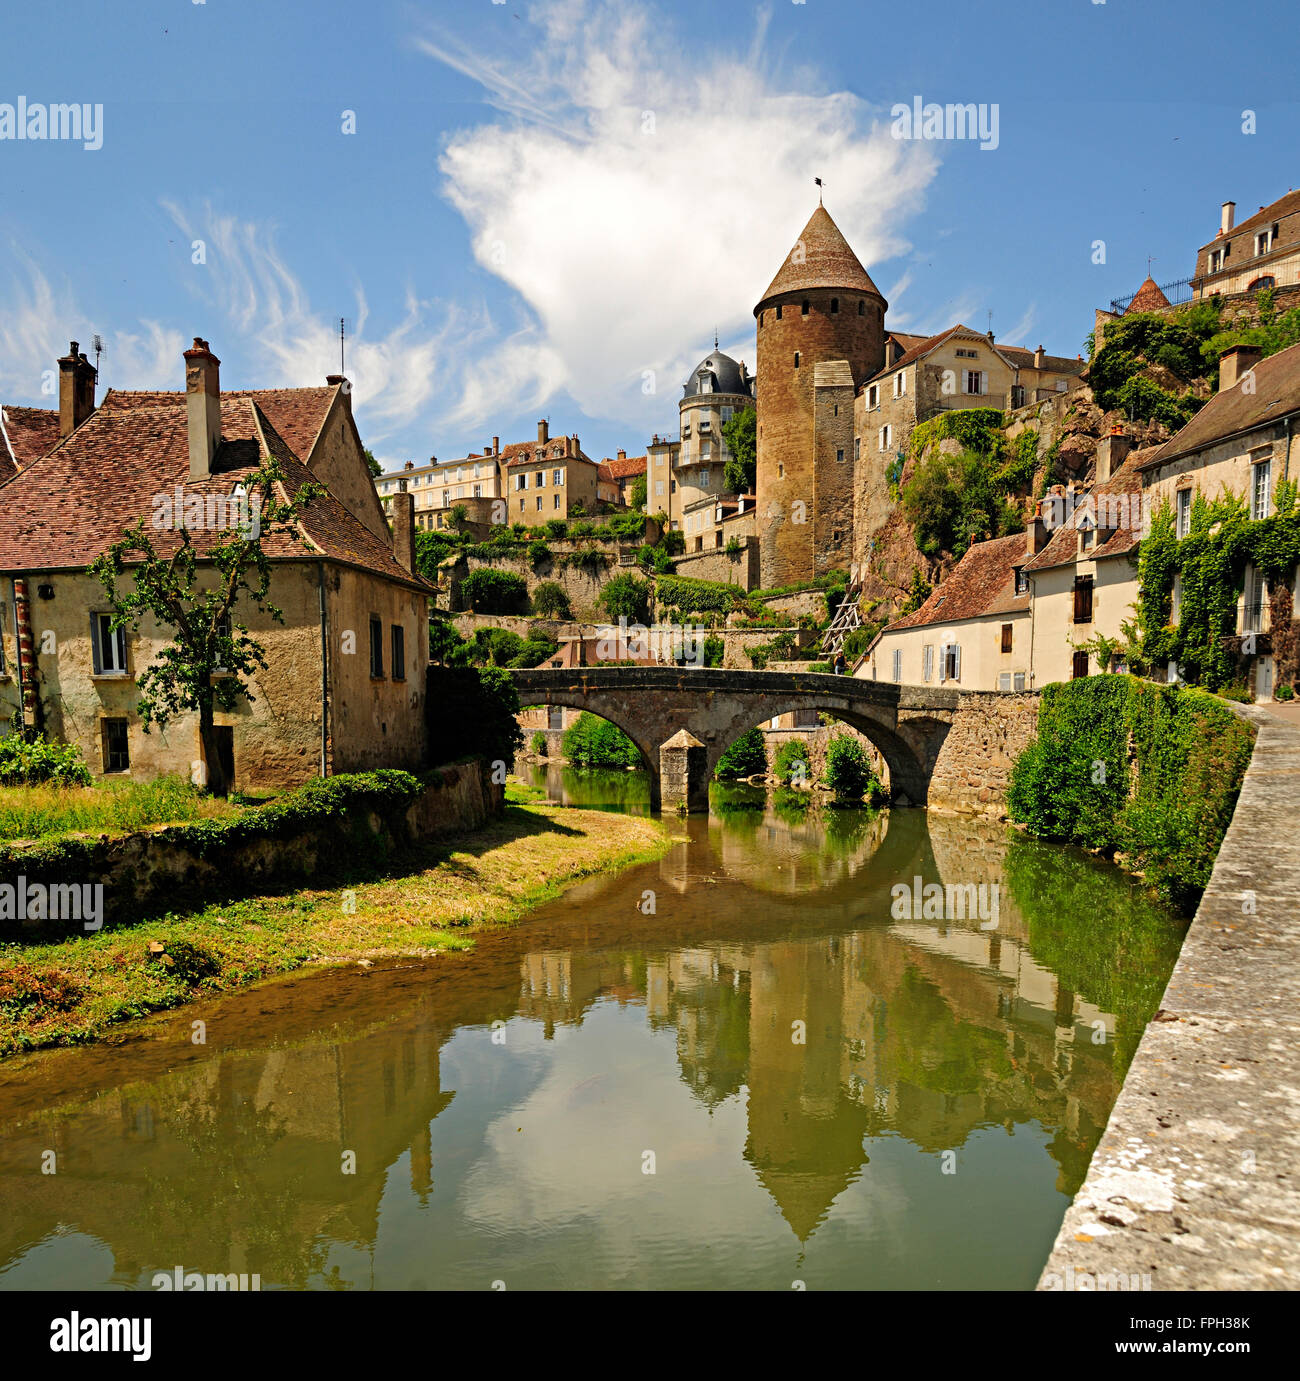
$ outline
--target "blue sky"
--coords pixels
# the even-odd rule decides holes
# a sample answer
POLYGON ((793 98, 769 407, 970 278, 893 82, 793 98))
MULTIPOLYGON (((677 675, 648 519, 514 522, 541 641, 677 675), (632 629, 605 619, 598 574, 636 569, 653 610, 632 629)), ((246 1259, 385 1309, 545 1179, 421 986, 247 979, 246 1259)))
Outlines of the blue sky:
POLYGON ((348 365, 362 437, 389 466, 480 450, 492 435, 524 440, 542 415, 598 458, 675 428, 681 378, 719 338, 753 367, 753 307, 815 206, 814 175, 826 179, 826 203, 891 304, 887 323, 903 331, 939 330, 961 318, 1010 342, 1077 354, 1097 306, 1137 287, 1152 255, 1157 282, 1187 277, 1227 198, 1242 218, 1295 185, 1300 136, 1286 4, 1255 6, 1249 24, 1202 0, 1048 0, 1040 6, 934 0, 908 7, 835 0, 675 3, 294 0, 68 0, 6 9, 0 64, 0 101, 102 103, 103 147, 0 139, 0 400, 44 405, 42 376, 71 338, 105 337, 104 386, 179 388, 189 337, 204 334, 222 360, 225 386, 314 384, 337 367, 337 317, 351 319, 348 365), (893 138, 891 106, 921 100, 997 104, 999 146, 893 138))

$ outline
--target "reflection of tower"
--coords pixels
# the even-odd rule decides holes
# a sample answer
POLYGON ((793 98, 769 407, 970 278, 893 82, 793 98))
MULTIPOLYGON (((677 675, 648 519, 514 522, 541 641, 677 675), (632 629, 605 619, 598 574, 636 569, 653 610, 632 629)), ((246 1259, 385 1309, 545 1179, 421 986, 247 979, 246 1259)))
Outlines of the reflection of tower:
POLYGON ((828 213, 819 205, 757 307, 757 503, 763 586, 786 584, 847 563, 851 555, 854 478, 854 399, 858 385, 883 368, 885 301, 828 213))
POLYGON ((410 1175, 412 1192, 417 1196, 422 1204, 427 1203, 428 1197, 432 1190, 432 1124, 428 1123, 417 1131, 410 1148, 410 1175))
POLYGON ((843 955, 840 941, 833 937, 814 941, 763 946, 754 953, 751 987, 749 1133, 745 1154, 800 1241, 805 1241, 824 1218, 832 1202, 856 1176, 864 1160, 862 1142, 868 1119, 867 1111, 847 1098, 843 1086, 843 955), (794 1041, 794 1022, 804 1022, 806 1044, 794 1041))

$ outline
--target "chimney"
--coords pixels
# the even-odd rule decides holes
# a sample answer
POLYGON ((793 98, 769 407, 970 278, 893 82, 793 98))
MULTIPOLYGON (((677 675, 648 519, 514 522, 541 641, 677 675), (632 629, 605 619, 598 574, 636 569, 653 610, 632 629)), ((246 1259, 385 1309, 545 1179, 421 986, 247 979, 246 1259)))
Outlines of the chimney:
POLYGON ((206 478, 211 474, 213 457, 221 439, 220 418, 219 361, 203 338, 195 337, 191 349, 185 351, 187 420, 190 467, 190 478, 194 480, 206 478))
POLYGON ((1233 229, 1235 212, 1235 201, 1224 201, 1221 208, 1221 220, 1220 235, 1225 235, 1233 229))
POLYGON ((414 572, 415 563, 414 508, 414 495, 403 490, 394 495, 392 507, 393 517, 392 542, 394 558, 407 572, 414 572))
POLYGON ((1045 366, 1045 353, 1044 348, 1041 344, 1034 350, 1034 368, 1041 371, 1045 366))
POLYGON ((1239 344, 1230 347, 1221 353, 1219 365, 1219 392, 1221 393, 1238 385, 1246 374, 1253 370, 1262 357, 1260 347, 1244 344, 1239 344))
POLYGON ((83 353, 79 353, 79 342, 71 341, 68 356, 58 359, 60 374, 59 407, 61 437, 66 437, 95 410, 95 395, 96 372, 83 353))
POLYGON ((569 454, 575 457, 581 455, 580 446, 580 442, 577 434, 573 434, 570 439, 570 447, 569 454))
POLYGON ((617 460, 622 461, 626 459, 626 453, 624 449, 619 449, 617 452, 617 460))
POLYGON ((500 447, 499 436, 494 436, 492 439, 492 454, 495 456, 500 454, 500 447))
POLYGON ((411 460, 407 460, 404 464, 404 469, 408 471, 415 469, 415 463, 411 460))
POLYGON ((1039 508, 1026 528, 1026 541, 1025 554, 1027 558, 1032 558, 1042 551, 1047 544, 1050 535, 1039 508))
POLYGON ((547 421, 543 419, 538 421, 537 438, 539 444, 545 444, 549 439, 549 425, 547 421))
POLYGON ((1095 482, 1099 484, 1110 479, 1121 466, 1133 445, 1133 438, 1124 434, 1120 428, 1113 428, 1109 434, 1098 441, 1096 453, 1095 482))

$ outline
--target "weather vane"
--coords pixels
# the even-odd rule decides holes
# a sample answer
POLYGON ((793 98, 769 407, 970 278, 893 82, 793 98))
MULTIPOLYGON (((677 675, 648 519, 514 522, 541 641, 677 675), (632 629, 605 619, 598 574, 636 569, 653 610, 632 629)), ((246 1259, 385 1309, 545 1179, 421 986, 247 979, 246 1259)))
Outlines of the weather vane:
POLYGON ((823 204, 822 198, 823 196, 823 181, 821 177, 817 177, 813 180, 819 189, 819 205, 823 204))

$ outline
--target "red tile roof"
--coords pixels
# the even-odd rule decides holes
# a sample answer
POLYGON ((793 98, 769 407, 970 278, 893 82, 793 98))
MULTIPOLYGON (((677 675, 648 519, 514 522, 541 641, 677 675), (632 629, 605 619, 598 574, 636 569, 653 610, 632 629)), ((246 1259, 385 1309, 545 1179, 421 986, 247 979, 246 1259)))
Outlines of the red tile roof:
MULTIPOLYGON (((950 338, 958 334, 982 342, 1004 358, 1014 369, 1034 368, 1035 351, 1022 347, 1011 346, 989 341, 987 335, 958 323, 944 331, 926 338, 910 337, 916 341, 898 360, 884 368, 867 382, 877 382, 924 357, 950 338)), ((1066 357, 1044 355, 1043 371, 1079 374, 1085 366, 1083 361, 1066 357)))
POLYGON ((1149 275, 1143 282, 1125 310, 1124 315, 1133 312, 1147 312, 1167 308, 1171 305, 1163 292, 1149 275))
POLYGON ((899 630, 923 625, 949 623, 989 614, 1017 612, 1029 607, 1029 596, 1014 594, 1013 567, 1023 564, 1027 538, 1021 533, 976 544, 970 548, 958 564, 918 610, 889 624, 884 631, 899 630))
POLYGON ((1088 493, 1092 504, 1082 504, 1057 527, 1043 549, 1025 563, 1025 569, 1032 572, 1072 563, 1077 559, 1096 560, 1125 555, 1137 547, 1141 536, 1141 502, 1142 488, 1140 472, 1145 462, 1163 448, 1157 445, 1133 450, 1109 479, 1094 486, 1088 493), (1111 534, 1098 545, 1081 553, 1078 546, 1079 523, 1087 513, 1111 534), (1105 497, 1117 498, 1124 495, 1128 502, 1116 504, 1112 515, 1119 524, 1106 529, 1107 512, 1097 501, 1105 497))
POLYGON ((824 206, 819 206, 813 214, 787 258, 760 301, 759 305, 782 293, 828 288, 839 288, 883 298, 824 206))
MULTIPOLYGON (((223 390, 222 399, 249 398, 256 402, 297 457, 305 462, 310 461, 313 448, 335 396, 343 384, 294 388, 251 390, 223 390)), ((147 408, 184 403, 184 391, 126 391, 109 389, 100 405, 101 409, 147 408)))
POLYGON ((576 456, 569 454, 569 436, 552 436, 544 443, 536 441, 517 443, 502 447, 498 459, 508 466, 535 463, 550 463, 556 460, 579 460, 593 465, 598 464, 585 454, 578 444, 576 456), (564 452, 561 456, 555 456, 552 451, 558 447, 564 452))
POLYGON ((648 458, 645 454, 639 457, 607 458, 601 462, 600 477, 615 480, 619 480, 643 474, 647 472, 648 458))
POLYGON ((61 437, 58 409, 42 409, 7 405, 0 408, 0 481, 9 478, 20 469, 32 463, 55 446, 61 437))
MULTIPOLYGON (((159 406, 147 406, 139 396, 128 405, 102 407, 48 454, 10 480, 0 504, 0 569, 16 572, 85 567, 141 518, 149 520, 161 495, 171 496, 179 484, 184 495, 229 497, 238 482, 256 469, 263 454, 278 458, 283 472, 281 495, 293 493, 314 479, 250 394, 222 397, 220 442, 209 479, 190 481, 186 406, 183 393, 159 406)), ((425 590, 429 586, 397 564, 387 543, 370 531, 328 490, 310 503, 297 522, 297 538, 281 531, 264 534, 263 548, 273 560, 326 558, 425 590)), ((175 551, 180 542, 173 530, 149 528, 151 539, 160 555, 175 551)), ((204 551, 203 533, 192 533, 197 547, 204 551)))

